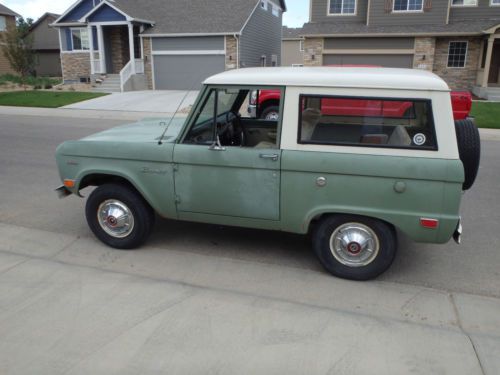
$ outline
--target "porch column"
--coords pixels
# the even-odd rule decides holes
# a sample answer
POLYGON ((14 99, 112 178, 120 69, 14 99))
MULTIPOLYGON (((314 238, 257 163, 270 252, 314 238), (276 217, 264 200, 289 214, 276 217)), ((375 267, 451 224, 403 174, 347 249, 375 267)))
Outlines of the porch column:
POLYGON ((134 41, 133 29, 133 25, 134 24, 130 23, 128 24, 129 40, 130 57, 131 67, 131 72, 132 74, 136 74, 135 58, 134 41))
POLYGON ((484 72, 483 70, 482 85, 480 85, 484 88, 488 87, 488 82, 491 64, 492 52, 495 39, 493 35, 489 37, 487 45, 487 50, 485 63, 484 72))
POLYGON ((106 73, 106 60, 104 47, 104 43, 103 30, 101 25, 97 25, 98 43, 99 50, 100 68, 100 73, 106 73))
POLYGON ((95 74, 94 63, 94 49, 93 33, 92 26, 89 25, 88 28, 89 48, 90 54, 91 74, 95 74))

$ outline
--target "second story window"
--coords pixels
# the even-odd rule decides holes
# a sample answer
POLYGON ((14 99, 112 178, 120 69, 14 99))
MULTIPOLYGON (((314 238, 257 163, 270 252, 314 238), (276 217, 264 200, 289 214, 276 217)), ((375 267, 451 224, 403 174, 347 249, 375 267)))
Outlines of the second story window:
POLYGON ((452 0, 452 6, 477 6, 477 0, 452 0))
POLYGON ((330 0, 329 7, 329 14, 332 15, 354 15, 356 12, 356 0, 330 0))
POLYGON ((394 0, 394 4, 393 9, 396 12, 419 11, 423 11, 423 0, 394 0))

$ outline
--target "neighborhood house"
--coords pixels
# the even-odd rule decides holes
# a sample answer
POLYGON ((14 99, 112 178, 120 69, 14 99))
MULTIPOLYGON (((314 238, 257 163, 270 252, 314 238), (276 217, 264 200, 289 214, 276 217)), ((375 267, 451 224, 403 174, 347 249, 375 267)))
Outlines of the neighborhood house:
POLYGON ((305 39, 304 66, 364 64, 406 68, 415 68, 434 72, 443 78, 452 89, 468 89, 485 98, 500 98, 500 31, 500 0, 320 0, 310 0, 310 21, 304 25, 302 35, 305 39))
MULTIPOLYGON (((16 17, 20 17, 18 14, 6 7, 0 4, 0 47, 4 43, 2 39, 4 34, 9 27, 14 27, 16 23, 16 17)), ((8 60, 0 48, 0 75, 8 73, 12 74, 16 72, 12 69, 8 60)))
POLYGON ((223 71, 240 67, 277 66, 281 65, 281 40, 282 14, 286 9, 285 0, 233 0, 229 3, 221 0, 193 0, 188 3, 182 0, 165 1, 161 0, 79 0, 51 25, 59 29, 63 80, 67 83, 88 81, 103 77, 116 83, 118 90, 157 89, 186 89, 197 88, 207 77, 223 71))

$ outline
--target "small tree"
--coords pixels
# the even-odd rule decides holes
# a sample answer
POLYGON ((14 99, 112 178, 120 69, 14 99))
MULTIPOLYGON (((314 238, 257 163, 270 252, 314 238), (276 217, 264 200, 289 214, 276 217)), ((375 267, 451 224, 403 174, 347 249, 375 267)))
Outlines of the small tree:
POLYGON ((9 27, 5 33, 3 33, 2 42, 3 40, 2 51, 4 55, 5 55, 11 66, 22 78, 24 83, 27 76, 33 72, 36 61, 36 56, 33 50, 33 38, 26 36, 27 30, 25 20, 21 26, 22 27, 9 27))

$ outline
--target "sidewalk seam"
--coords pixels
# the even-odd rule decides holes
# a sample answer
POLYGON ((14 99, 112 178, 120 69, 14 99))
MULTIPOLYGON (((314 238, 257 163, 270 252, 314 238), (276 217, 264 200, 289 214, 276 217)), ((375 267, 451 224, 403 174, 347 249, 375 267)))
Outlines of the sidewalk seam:
POLYGON ((466 336, 470 343, 473 349, 480 368, 483 375, 486 375, 486 373, 473 340, 469 334, 463 327, 459 312, 456 303, 454 295, 454 293, 449 293, 449 298, 453 308, 454 313, 456 316, 456 320, 458 324, 458 326, 461 332, 466 336))

